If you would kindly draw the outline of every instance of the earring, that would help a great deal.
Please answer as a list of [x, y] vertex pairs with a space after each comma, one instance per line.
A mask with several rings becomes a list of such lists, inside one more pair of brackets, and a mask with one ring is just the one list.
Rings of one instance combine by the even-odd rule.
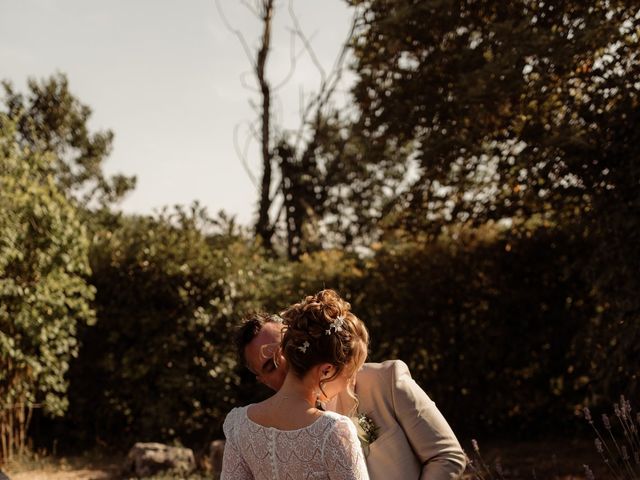
[[321, 411], [325, 411], [326, 407], [324, 403], [320, 400], [321, 396], [320, 392], [317, 388], [314, 392], [316, 397], [315, 402], [315, 408], [316, 408]]

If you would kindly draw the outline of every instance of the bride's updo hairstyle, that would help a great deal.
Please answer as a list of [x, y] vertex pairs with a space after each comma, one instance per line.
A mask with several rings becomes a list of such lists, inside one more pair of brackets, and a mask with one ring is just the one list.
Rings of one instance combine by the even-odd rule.
[[326, 289], [291, 306], [281, 314], [285, 324], [282, 345], [283, 356], [287, 359], [290, 371], [301, 379], [314, 366], [324, 363], [329, 363], [335, 366], [334, 374], [321, 382], [319, 386], [324, 394], [323, 385], [331, 381], [345, 371], [348, 377], [352, 377], [365, 361], [369, 342], [369, 334], [363, 322], [350, 311], [350, 304], [344, 300], [334, 290]]

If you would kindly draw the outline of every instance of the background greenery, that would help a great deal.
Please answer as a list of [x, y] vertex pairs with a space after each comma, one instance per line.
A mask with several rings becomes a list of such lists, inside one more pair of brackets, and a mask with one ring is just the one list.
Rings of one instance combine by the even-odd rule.
[[[326, 286], [346, 296], [372, 331], [371, 361], [401, 357], [461, 435], [559, 431], [572, 423], [581, 405], [608, 405], [622, 393], [632, 398], [638, 393], [640, 296], [640, 120], [638, 70], [639, 2], [586, 2], [407, 0], [351, 1], [360, 18], [352, 43], [356, 81], [348, 114], [335, 113], [308, 126], [317, 133], [304, 158], [288, 157], [281, 187], [296, 208], [294, 243], [286, 222], [276, 225], [270, 243], [222, 213], [212, 216], [196, 205], [171, 209], [152, 217], [122, 215], [116, 202], [136, 185], [133, 178], [104, 176], [101, 167], [110, 150], [112, 133], [87, 130], [90, 109], [73, 96], [64, 75], [31, 82], [25, 94], [6, 84], [0, 127], [0, 405], [7, 441], [24, 412], [37, 407], [30, 435], [36, 444], [87, 447], [95, 444], [127, 449], [136, 440], [175, 441], [197, 446], [219, 435], [225, 411], [264, 394], [236, 364], [230, 340], [233, 326], [244, 313], [256, 309], [276, 311]], [[291, 140], [281, 135], [271, 141], [284, 156]]]

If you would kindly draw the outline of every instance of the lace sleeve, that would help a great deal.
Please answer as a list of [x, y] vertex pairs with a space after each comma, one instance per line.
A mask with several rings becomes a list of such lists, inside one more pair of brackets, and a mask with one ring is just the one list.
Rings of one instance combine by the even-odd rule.
[[239, 450], [236, 442], [235, 429], [237, 426], [237, 410], [235, 409], [230, 412], [225, 420], [223, 427], [226, 440], [224, 450], [221, 476], [220, 480], [253, 480], [253, 476], [247, 464]]
[[323, 450], [323, 454], [329, 475], [330, 480], [369, 480], [369, 478], [363, 453], [360, 442], [358, 438], [355, 426], [348, 418], [340, 416], [335, 422], [329, 431], [325, 440]]

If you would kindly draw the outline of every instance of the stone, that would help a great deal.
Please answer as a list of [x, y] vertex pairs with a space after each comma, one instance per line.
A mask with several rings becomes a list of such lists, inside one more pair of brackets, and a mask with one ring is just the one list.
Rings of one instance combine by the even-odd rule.
[[134, 475], [140, 478], [154, 475], [160, 472], [169, 471], [184, 475], [188, 475], [194, 471], [196, 466], [193, 450], [186, 448], [168, 446], [160, 443], [136, 443], [131, 449], [128, 454], [125, 469], [126, 473]]

